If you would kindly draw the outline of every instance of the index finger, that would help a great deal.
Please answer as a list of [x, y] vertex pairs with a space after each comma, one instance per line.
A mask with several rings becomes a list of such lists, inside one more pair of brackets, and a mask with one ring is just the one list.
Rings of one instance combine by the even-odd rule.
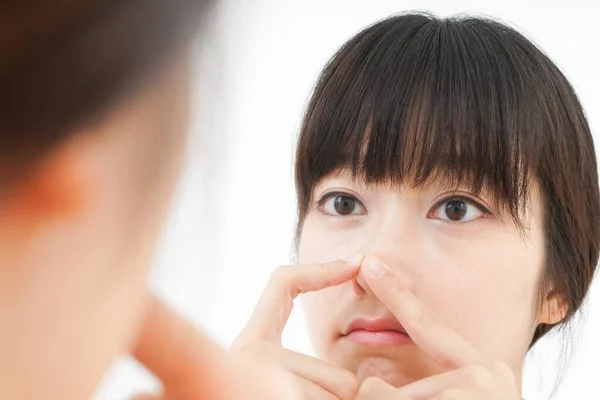
[[258, 302], [256, 307], [240, 337], [253, 339], [257, 338], [281, 345], [281, 335], [293, 308], [294, 299], [300, 294], [324, 289], [328, 287], [339, 285], [352, 279], [357, 274], [363, 257], [357, 256], [350, 259], [334, 261], [329, 263], [294, 266], [285, 266], [277, 268], [272, 274], [270, 279]]
[[356, 396], [355, 400], [375, 400], [373, 399], [382, 400], [386, 399], [399, 400], [412, 400], [412, 399], [399, 392], [396, 388], [381, 379], [373, 377], [368, 377], [362, 384]]
[[373, 292], [386, 306], [394, 315], [403, 326], [410, 338], [425, 352], [445, 368], [454, 369], [481, 362], [482, 358], [478, 350], [453, 330], [443, 324], [441, 320], [418, 299], [408, 287], [406, 280], [395, 274], [380, 260], [373, 256], [366, 256], [360, 272]]

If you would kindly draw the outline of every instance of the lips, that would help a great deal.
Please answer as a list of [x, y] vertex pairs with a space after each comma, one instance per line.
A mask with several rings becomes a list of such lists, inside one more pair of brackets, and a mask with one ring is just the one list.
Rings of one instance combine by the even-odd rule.
[[344, 330], [343, 335], [345, 338], [359, 345], [374, 346], [395, 346], [408, 344], [412, 341], [403, 327], [396, 319], [392, 318], [368, 319], [359, 318], [351, 321]]

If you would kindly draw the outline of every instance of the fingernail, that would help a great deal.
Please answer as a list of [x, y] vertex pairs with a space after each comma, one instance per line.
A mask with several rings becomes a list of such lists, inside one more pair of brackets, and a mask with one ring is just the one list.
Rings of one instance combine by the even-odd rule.
[[377, 258], [372, 256], [364, 259], [363, 265], [367, 267], [367, 269], [371, 275], [378, 277], [384, 275], [388, 270], [387, 266]]
[[353, 256], [344, 260], [345, 263], [351, 266], [356, 266], [361, 265], [362, 262], [364, 257], [363, 255], [357, 255]]

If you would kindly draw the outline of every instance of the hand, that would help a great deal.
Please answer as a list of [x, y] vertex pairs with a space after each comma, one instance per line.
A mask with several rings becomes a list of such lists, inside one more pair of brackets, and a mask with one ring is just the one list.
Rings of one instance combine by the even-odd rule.
[[356, 259], [347, 261], [337, 261], [325, 264], [280, 267], [274, 271], [247, 325], [232, 346], [232, 351], [252, 355], [273, 365], [289, 373], [297, 383], [301, 399], [320, 400], [354, 400], [358, 384], [356, 377], [348, 371], [331, 365], [321, 360], [282, 348], [281, 335], [293, 308], [294, 300], [299, 294], [314, 291], [341, 284], [355, 277], [359, 269], [362, 257], [356, 257]]
[[511, 369], [501, 361], [487, 359], [469, 343], [454, 331], [444, 325], [409, 289], [401, 277], [395, 274], [382, 262], [375, 257], [369, 255], [364, 261], [360, 273], [371, 290], [388, 308], [403, 326], [415, 344], [445, 368], [448, 372], [423, 379], [397, 389], [377, 378], [370, 378], [364, 381], [359, 390], [356, 400], [516, 400], [520, 399], [515, 378]]
[[269, 367], [240, 359], [234, 359], [202, 335], [193, 327], [155, 298], [151, 298], [132, 354], [152, 372], [163, 383], [163, 394], [159, 396], [141, 395], [134, 399], [139, 400], [201, 400], [205, 399], [216, 400], [239, 400], [271, 399], [300, 400], [293, 388], [291, 380], [279, 371]]

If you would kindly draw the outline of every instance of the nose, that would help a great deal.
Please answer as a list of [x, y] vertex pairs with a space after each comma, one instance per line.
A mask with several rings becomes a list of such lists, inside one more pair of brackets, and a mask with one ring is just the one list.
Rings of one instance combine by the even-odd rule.
[[362, 276], [360, 272], [357, 274], [353, 280], [353, 288], [355, 293], [360, 296], [368, 295], [372, 295], [373, 294], [371, 290]]
[[[403, 269], [402, 273], [409, 273], [413, 266], [417, 262], [419, 247], [419, 230], [417, 225], [411, 221], [411, 215], [401, 215], [402, 209], [390, 211], [384, 216], [378, 220], [374, 220], [359, 250], [360, 254], [375, 256], [385, 263], [391, 269]], [[372, 292], [362, 277], [361, 272], [353, 279], [353, 289], [359, 296], [372, 295]]]

